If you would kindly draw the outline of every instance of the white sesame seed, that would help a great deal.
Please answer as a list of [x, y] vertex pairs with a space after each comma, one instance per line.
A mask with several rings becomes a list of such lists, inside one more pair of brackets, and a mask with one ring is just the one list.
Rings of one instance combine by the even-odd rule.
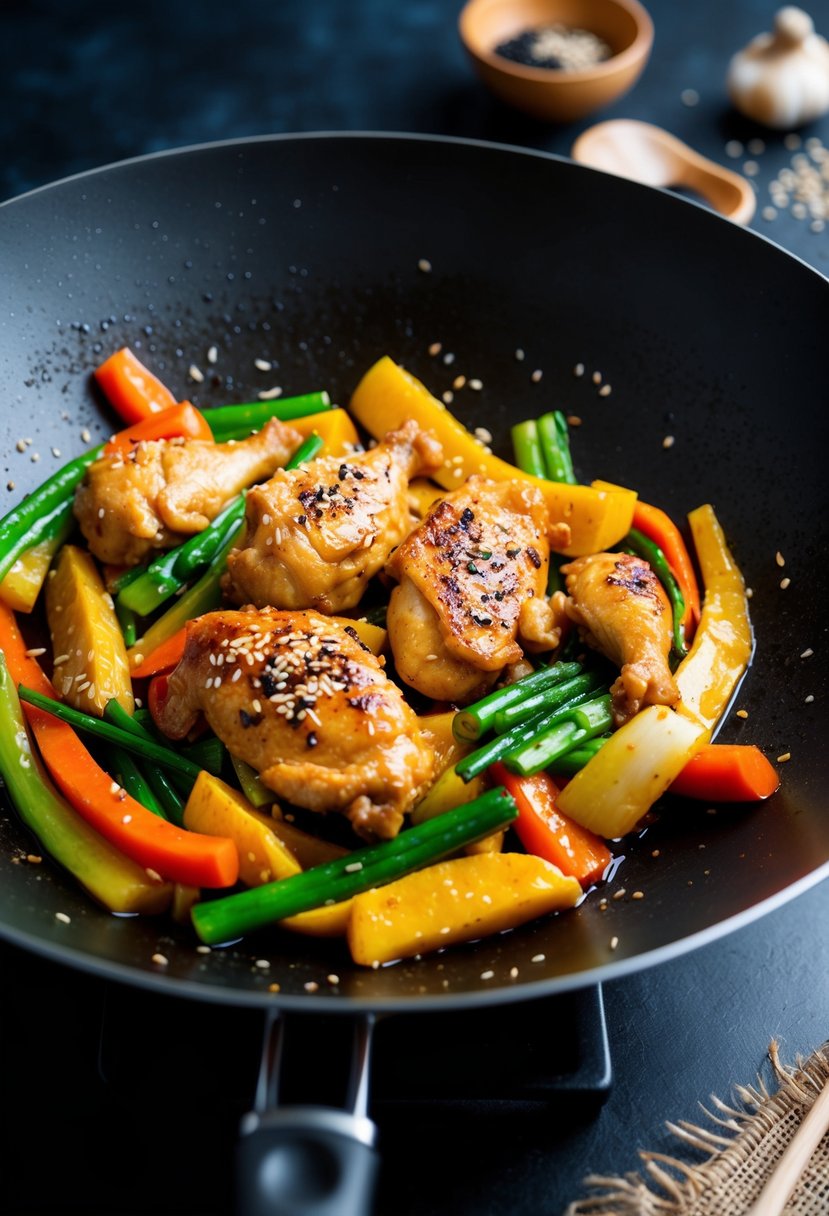
[[30, 657], [38, 657], [46, 653], [46, 647], [34, 647], [26, 650], [26, 655]]
[[304, 988], [306, 992], [312, 993], [316, 993], [319, 989], [319, 984], [315, 981], [309, 981], [304, 984]]
[[270, 961], [266, 959], [260, 958], [255, 961], [255, 966], [260, 969], [265, 970], [270, 970]]
[[345, 865], [344, 869], [346, 873], [359, 872], [363, 867], [363, 863], [359, 861], [355, 861], [357, 862], [352, 862]]
[[800, 658], [807, 658], [811, 657], [814, 653], [813, 648], [809, 647], [801, 653]]
[[740, 141], [734, 140], [729, 140], [725, 145], [725, 149], [726, 155], [733, 159], [738, 159], [743, 155], [744, 147]]
[[479, 378], [473, 378], [468, 381], [468, 387], [473, 391], [481, 391], [483, 387], [483, 383]]
[[494, 976], [494, 971], [490, 970], [482, 972], [480, 976], [481, 980], [491, 980]]
[[777, 757], [777, 763], [783, 763], [788, 762], [791, 758], [791, 752], [785, 752]]
[[542, 379], [543, 373], [542, 369], [537, 369], [532, 372], [530, 379], [534, 383], [538, 383]]
[[204, 375], [200, 369], [195, 364], [191, 364], [188, 370], [189, 378], [198, 383], [202, 383], [204, 380]]
[[122, 823], [125, 825], [129, 824], [132, 820], [132, 815], [126, 813], [122, 818]]
[[668, 435], [663, 438], [662, 443], [662, 447], [665, 449], [669, 449], [674, 445], [675, 441], [675, 437], [671, 435]]
[[618, 945], [619, 941], [618, 936], [613, 936], [610, 940], [609, 947], [611, 951], [615, 951]]
[[152, 882], [159, 882], [159, 883], [163, 881], [161, 875], [155, 870], [149, 867], [145, 867], [145, 872]]
[[805, 697], [805, 703], [809, 704], [814, 702], [815, 699], [813, 694], [810, 694]]
[[531, 962], [536, 963], [540, 963], [545, 961], [546, 955], [542, 953], [537, 954], [531, 958]]
[[432, 269], [432, 265], [430, 261], [426, 258], [422, 258], [418, 260], [418, 268], [421, 272], [425, 273], [429, 273]]
[[196, 946], [196, 952], [202, 954], [207, 954], [212, 952], [210, 947], [204, 944]]
[[271, 362], [262, 358], [256, 358], [254, 361], [254, 365], [256, 369], [263, 372], [271, 371], [273, 366]]
[[442, 348], [442, 344], [439, 342], [433, 342], [428, 348], [428, 354], [433, 357], [437, 356], [441, 352]]
[[210, 364], [214, 364], [217, 362], [218, 352], [216, 345], [211, 345], [208, 349], [206, 353], [207, 362]]
[[168, 965], [169, 961], [166, 956], [158, 952], [157, 952], [152, 955], [151, 962], [159, 966], [165, 967]]
[[585, 367], [584, 363], [579, 362], [575, 366], [573, 370], [573, 374], [578, 378], [583, 377], [585, 371]]
[[334, 973], [330, 973], [326, 978], [327, 982], [333, 986], [338, 985], [340, 981], [340, 977]]
[[525, 357], [525, 353], [523, 349], [519, 348], [515, 352], [515, 359], [518, 361], [523, 361]]
[[611, 394], [612, 390], [610, 384], [604, 384], [599, 390], [598, 395], [602, 397], [607, 397]]
[[785, 566], [785, 559], [780, 551], [777, 551], [775, 555], [775, 559], [777, 566], [781, 567]]
[[62, 923], [67, 924], [71, 923], [71, 920], [70, 916], [63, 912], [55, 912], [55, 919]]
[[791, 579], [788, 577], [784, 577], [779, 584], [780, 588], [785, 590], [789, 587], [791, 583]]
[[260, 391], [257, 395], [260, 400], [268, 400], [275, 399], [281, 396], [283, 391], [282, 386], [275, 386], [269, 389]]

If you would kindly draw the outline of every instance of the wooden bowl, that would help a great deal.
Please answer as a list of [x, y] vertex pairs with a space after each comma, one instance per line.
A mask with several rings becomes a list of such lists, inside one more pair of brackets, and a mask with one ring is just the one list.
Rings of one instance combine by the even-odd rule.
[[[653, 24], [648, 13], [637, 0], [468, 0], [459, 17], [460, 37], [481, 79], [501, 100], [536, 117], [553, 122], [570, 122], [611, 104], [635, 84], [647, 63], [653, 43]], [[586, 69], [570, 70], [524, 66], [495, 53], [494, 47], [524, 32], [558, 23], [594, 33], [612, 47], [612, 57]]]

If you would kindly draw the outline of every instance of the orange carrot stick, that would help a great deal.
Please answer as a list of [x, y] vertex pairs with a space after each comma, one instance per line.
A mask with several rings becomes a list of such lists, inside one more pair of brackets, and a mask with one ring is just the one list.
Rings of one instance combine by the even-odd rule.
[[730, 744], [707, 744], [689, 761], [670, 786], [670, 792], [698, 800], [722, 802], [745, 802], [765, 799], [775, 792], [780, 784], [777, 772], [757, 746]]
[[138, 359], [129, 347], [124, 347], [109, 357], [94, 373], [96, 380], [113, 408], [129, 424], [136, 423], [177, 403], [175, 397]]
[[660, 547], [680, 587], [685, 603], [683, 622], [686, 644], [690, 643], [700, 618], [700, 596], [696, 576], [690, 556], [680, 531], [667, 514], [658, 508], [638, 500], [634, 507], [632, 526]]
[[[238, 876], [238, 850], [230, 839], [186, 831], [153, 814], [121, 790], [108, 774], [99, 766], [71, 727], [53, 716], [26, 704], [24, 709], [51, 777], [72, 806], [86, 821], [125, 855], [164, 879], [201, 887], [226, 887], [234, 884]], [[56, 692], [34, 657], [28, 654], [13, 613], [0, 603], [0, 643], [13, 681], [54, 697]]]
[[513, 773], [499, 762], [489, 767], [493, 780], [506, 788], [516, 802], [518, 814], [513, 826], [526, 850], [556, 865], [565, 875], [574, 876], [584, 888], [599, 880], [613, 857], [601, 839], [563, 814], [556, 805], [556, 798], [560, 791], [553, 779], [544, 770], [526, 778]]
[[131, 671], [131, 677], [135, 679], [146, 678], [170, 671], [177, 665], [183, 656], [186, 637], [186, 628], [182, 628], [168, 639], [160, 644], [135, 667]]
[[104, 455], [108, 456], [118, 452], [127, 453], [139, 442], [180, 437], [203, 440], [210, 443], [214, 442], [212, 432], [203, 414], [188, 402], [182, 402], [157, 413], [150, 414], [142, 420], [114, 435], [105, 446]]

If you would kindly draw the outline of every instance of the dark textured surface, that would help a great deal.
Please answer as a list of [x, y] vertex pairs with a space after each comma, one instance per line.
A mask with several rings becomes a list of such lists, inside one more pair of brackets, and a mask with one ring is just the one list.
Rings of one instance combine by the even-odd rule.
[[[488, 98], [468, 69], [454, 32], [457, 4], [338, 3], [305, 5], [148, 4], [124, 16], [96, 4], [7, 4], [1, 7], [0, 66], [0, 196], [9, 197], [46, 181], [130, 155], [207, 140], [270, 132], [365, 128], [460, 134], [564, 153], [587, 122], [555, 131], [513, 115]], [[826, 883], [756, 923], [694, 953], [609, 985], [606, 1001], [617, 1077], [611, 1096], [597, 1118], [576, 1118], [570, 1110], [518, 1120], [471, 1115], [459, 1148], [457, 1118], [380, 1116], [384, 1161], [378, 1210], [385, 1213], [560, 1213], [586, 1173], [636, 1168], [636, 1147], [665, 1148], [664, 1119], [697, 1118], [697, 1102], [755, 1075], [772, 1034], [781, 1037], [784, 1055], [813, 1048], [827, 1035], [829, 889]], [[0, 1209], [27, 1212], [227, 1212], [234, 1123], [250, 1092], [244, 1064], [228, 1065], [224, 1050], [258, 1035], [255, 1014], [229, 1011], [205, 1030], [211, 1044], [192, 1072], [176, 1078], [177, 1050], [191, 1008], [158, 997], [144, 1009], [159, 1047], [159, 1070], [132, 1094], [101, 1087], [94, 1077], [99, 982], [3, 947], [4, 983], [0, 1007], [0, 1056], [6, 1096], [0, 1152]], [[658, 29], [653, 57], [637, 90], [595, 119], [624, 115], [656, 121], [725, 164], [724, 141], [758, 134], [730, 111], [721, 87], [729, 54], [770, 21], [770, 11], [758, 3], [682, 6], [666, 2], [650, 5]], [[826, 272], [829, 240], [787, 214], [769, 224], [758, 215], [752, 225]], [[765, 135], [757, 180], [764, 203], [769, 180], [791, 157], [778, 136]], [[57, 1149], [46, 1149], [30, 1129], [57, 1126]], [[711, 289], [730, 292], [732, 269], [725, 265]], [[522, 1033], [505, 1009], [505, 1048]], [[161, 324], [161, 353], [174, 366], [178, 358]], [[782, 694], [776, 687], [752, 690], [757, 706]], [[798, 307], [797, 293], [778, 299], [781, 318]], [[781, 407], [786, 403], [786, 350], [780, 349]], [[679, 93], [696, 88], [700, 104], [686, 107]], [[826, 32], [827, 5], [809, 7]], [[827, 138], [826, 119], [802, 133]], [[11, 474], [29, 458], [10, 453]], [[805, 518], [796, 525], [805, 541], [811, 522]], [[73, 332], [68, 349], [77, 352], [83, 340]], [[54, 433], [69, 447], [65, 422]], [[811, 794], [826, 805], [822, 783]], [[456, 317], [457, 340], [469, 339]], [[6, 400], [4, 417], [20, 403]], [[44, 1172], [45, 1159], [61, 1167]]]

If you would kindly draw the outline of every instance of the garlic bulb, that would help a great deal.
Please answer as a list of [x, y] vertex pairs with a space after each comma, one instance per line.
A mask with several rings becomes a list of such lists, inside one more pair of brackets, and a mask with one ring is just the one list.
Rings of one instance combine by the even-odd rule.
[[820, 116], [829, 110], [829, 43], [815, 32], [812, 18], [798, 7], [786, 6], [776, 13], [773, 33], [760, 34], [732, 58], [727, 75], [727, 87], [734, 105], [745, 115], [769, 127], [782, 129], [799, 126]]

